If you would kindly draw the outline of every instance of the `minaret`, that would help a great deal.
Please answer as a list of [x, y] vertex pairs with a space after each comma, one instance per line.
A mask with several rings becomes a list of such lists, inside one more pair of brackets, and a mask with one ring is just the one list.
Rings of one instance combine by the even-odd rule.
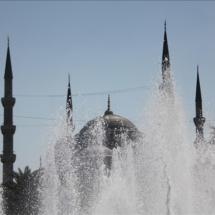
[[5, 78], [4, 87], [4, 96], [1, 100], [4, 108], [4, 122], [2, 126], [1, 125], [1, 129], [3, 136], [3, 153], [1, 156], [1, 161], [3, 164], [3, 184], [14, 181], [13, 180], [12, 176], [13, 170], [13, 163], [15, 162], [16, 156], [13, 152], [13, 136], [17, 127], [13, 125], [13, 107], [15, 103], [15, 98], [13, 97], [12, 88], [12, 81], [13, 77], [12, 70], [10, 55], [9, 42], [9, 37], [8, 39], [8, 44], [6, 62], [4, 80]]
[[197, 142], [199, 140], [203, 140], [203, 127], [205, 122], [205, 118], [203, 117], [202, 104], [201, 90], [199, 76], [199, 69], [197, 65], [197, 76], [196, 93], [195, 105], [196, 107], [196, 117], [192, 120], [194, 120], [194, 123], [196, 127], [196, 138]]
[[166, 26], [166, 22], [165, 20], [164, 27], [164, 37], [163, 46], [162, 61], [162, 76], [164, 80], [167, 75], [168, 72], [169, 74], [168, 70], [170, 69], [170, 59], [169, 54], [168, 43], [167, 39]]
[[67, 119], [67, 123], [72, 126], [73, 126], [73, 112], [72, 97], [71, 93], [70, 80], [70, 74], [68, 77], [68, 84], [67, 99], [66, 103]]

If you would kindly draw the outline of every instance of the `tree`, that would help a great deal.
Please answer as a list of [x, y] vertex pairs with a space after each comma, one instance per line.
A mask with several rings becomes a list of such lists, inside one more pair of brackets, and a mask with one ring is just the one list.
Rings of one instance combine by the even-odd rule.
[[12, 174], [13, 178], [13, 182], [10, 182], [2, 185], [3, 187], [3, 209], [6, 215], [31, 215], [37, 214], [39, 213], [40, 197], [39, 187], [40, 181], [40, 169], [33, 172], [31, 172], [31, 169], [27, 166], [26, 166], [23, 172], [20, 168], [18, 168], [18, 172], [14, 171]]

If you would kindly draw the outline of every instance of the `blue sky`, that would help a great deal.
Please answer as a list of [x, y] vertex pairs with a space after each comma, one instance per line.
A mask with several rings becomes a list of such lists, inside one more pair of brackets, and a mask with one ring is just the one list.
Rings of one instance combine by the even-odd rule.
[[[190, 130], [193, 134], [195, 130], [192, 120], [195, 114], [194, 103], [195, 98], [196, 68], [198, 63], [199, 65], [204, 111], [210, 111], [215, 114], [214, 92], [215, 88], [215, 2], [211, 1], [117, 1], [52, 1], [27, 2], [3, 1], [0, 5], [0, 63], [1, 79], [0, 95], [3, 95], [4, 74], [7, 43], [7, 38], [9, 34], [11, 55], [14, 79], [14, 94], [16, 98], [16, 103], [14, 107], [14, 116], [35, 117], [46, 119], [37, 119], [14, 117], [14, 124], [18, 126], [14, 138], [14, 150], [17, 155], [15, 169], [28, 165], [34, 169], [39, 166], [39, 157], [48, 137], [49, 119], [61, 107], [65, 107], [68, 78], [68, 72], [71, 76], [71, 86], [73, 95], [123, 89], [144, 86], [148, 86], [159, 75], [164, 29], [164, 21], [167, 20], [167, 31], [172, 70], [180, 91]], [[143, 108], [149, 97], [150, 89], [144, 89], [132, 92], [111, 94], [111, 107], [115, 114], [126, 117], [140, 127], [142, 122], [139, 116], [143, 112]], [[94, 96], [73, 96], [74, 116], [77, 131], [89, 120], [106, 111], [107, 95], [96, 95]], [[63, 95], [58, 97], [32, 97], [32, 95]], [[19, 95], [30, 95], [29, 97], [23, 97]], [[2, 113], [0, 119], [3, 123]]]

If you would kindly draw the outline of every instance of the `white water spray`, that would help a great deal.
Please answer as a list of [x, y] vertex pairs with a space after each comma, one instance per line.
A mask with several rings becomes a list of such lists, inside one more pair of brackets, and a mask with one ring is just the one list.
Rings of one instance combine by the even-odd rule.
[[127, 139], [125, 134], [121, 135], [121, 146], [113, 150], [111, 171], [106, 167], [103, 161], [104, 157], [104, 148], [102, 144], [104, 139], [104, 131], [101, 120], [98, 119], [96, 125], [89, 129], [91, 134], [88, 147], [82, 148], [73, 134], [73, 130], [68, 128], [64, 119], [59, 120], [55, 129], [50, 137], [44, 167], [44, 173], [42, 177], [42, 188], [43, 204], [41, 214], [51, 214], [55, 215], [62, 214], [87, 215], [106, 214], [112, 215], [127, 214], [131, 215], [156, 214], [214, 214], [215, 192], [215, 186], [213, 182], [215, 175], [215, 171], [214, 146], [204, 143], [197, 150], [194, 146], [193, 142], [188, 137], [185, 115], [181, 103], [180, 98], [175, 89], [175, 84], [171, 77], [165, 83], [169, 86], [159, 85], [154, 88], [149, 101], [144, 110], [145, 118], [143, 128], [143, 137], [137, 141], [133, 142]]

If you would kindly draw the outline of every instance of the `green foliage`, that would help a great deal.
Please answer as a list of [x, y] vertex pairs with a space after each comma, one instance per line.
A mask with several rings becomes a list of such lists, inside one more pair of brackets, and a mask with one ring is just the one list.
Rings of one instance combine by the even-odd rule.
[[13, 177], [13, 182], [8, 183], [3, 185], [3, 205], [4, 211], [6, 215], [35, 215], [39, 213], [40, 199], [39, 185], [40, 175], [40, 170], [35, 171], [31, 173], [31, 169], [27, 166], [26, 166], [23, 173], [19, 167], [18, 172], [14, 171], [12, 175]]

